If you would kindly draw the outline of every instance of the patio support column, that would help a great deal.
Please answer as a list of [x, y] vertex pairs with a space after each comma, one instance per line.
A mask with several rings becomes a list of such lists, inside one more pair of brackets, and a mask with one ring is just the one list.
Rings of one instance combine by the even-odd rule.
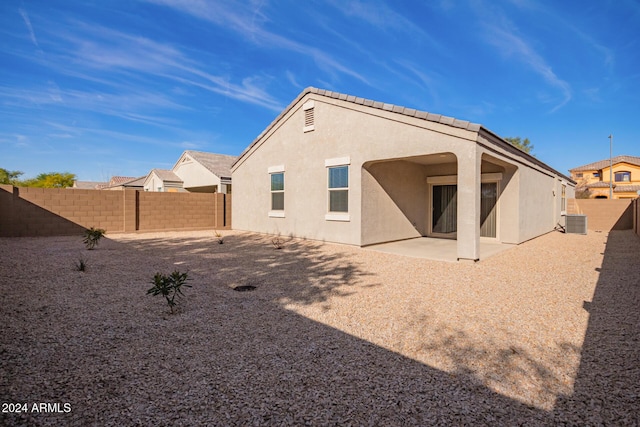
[[457, 253], [458, 261], [465, 260], [478, 261], [480, 256], [480, 218], [481, 200], [480, 196], [481, 186], [481, 168], [482, 154], [477, 145], [473, 143], [473, 147], [465, 153], [458, 155], [457, 216]]

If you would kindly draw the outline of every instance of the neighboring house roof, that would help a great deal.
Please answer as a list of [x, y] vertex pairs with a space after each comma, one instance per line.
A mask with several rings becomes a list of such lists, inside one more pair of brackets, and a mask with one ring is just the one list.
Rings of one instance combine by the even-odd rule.
[[105, 186], [109, 184], [105, 182], [83, 181], [74, 181], [74, 184], [72, 188], [79, 189], [99, 189]]
[[98, 189], [110, 189], [118, 187], [142, 187], [146, 176], [140, 177], [141, 178], [125, 177], [118, 176], [111, 178], [110, 182], [99, 186]]
[[122, 184], [120, 185], [127, 187], [137, 187], [135, 186], [141, 187], [143, 186], [146, 176], [142, 176], [142, 177], [137, 178], [130, 181], [125, 182]]
[[124, 183], [137, 179], [136, 177], [115, 176], [112, 176], [108, 183], [108, 186], [114, 186], [121, 185]]
[[236, 160], [238, 156], [233, 156], [190, 150], [186, 150], [185, 154], [189, 155], [192, 159], [203, 165], [207, 169], [218, 177], [231, 177], [231, 166]]
[[637, 193], [640, 189], [640, 185], [619, 185], [615, 187], [614, 192], [632, 192]]
[[614, 164], [622, 163], [626, 163], [638, 166], [640, 166], [640, 157], [625, 155], [615, 156], [611, 159], [602, 160], [585, 165], [570, 169], [570, 172], [574, 172], [596, 170], [600, 170], [609, 167], [611, 162]]
[[511, 144], [490, 130], [479, 124], [446, 116], [431, 113], [410, 108], [381, 102], [327, 90], [311, 87], [307, 87], [287, 106], [237, 158], [231, 166], [235, 166], [261, 139], [265, 135], [304, 97], [308, 94], [311, 93], [361, 105], [376, 109], [382, 110], [432, 122], [434, 122], [478, 133], [482, 130], [502, 141], [505, 147], [515, 150], [517, 153], [531, 162], [558, 175], [575, 184], [573, 179], [559, 172], [530, 154], [516, 148]]
[[[602, 181], [598, 181], [598, 182], [591, 183], [586, 185], [587, 188], [608, 188], [610, 187], [610, 183], [608, 181], [606, 182]], [[617, 184], [612, 184], [615, 189], [616, 185]]]
[[170, 170], [160, 169], [152, 169], [150, 173], [150, 174], [154, 174], [159, 177], [162, 181], [177, 182], [183, 183], [181, 182], [183, 182], [181, 178], [177, 176], [174, 172]]

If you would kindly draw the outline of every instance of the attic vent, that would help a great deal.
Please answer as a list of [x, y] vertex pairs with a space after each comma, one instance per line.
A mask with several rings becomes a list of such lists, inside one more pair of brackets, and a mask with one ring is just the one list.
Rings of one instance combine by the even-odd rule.
[[566, 233], [575, 234], [587, 234], [587, 216], [585, 215], [570, 214], [565, 217], [566, 223]]
[[305, 117], [304, 126], [306, 127], [313, 126], [314, 122], [314, 109], [312, 108], [305, 111]]
[[303, 132], [308, 132], [314, 130], [314, 102], [312, 99], [303, 105], [304, 117], [304, 123]]

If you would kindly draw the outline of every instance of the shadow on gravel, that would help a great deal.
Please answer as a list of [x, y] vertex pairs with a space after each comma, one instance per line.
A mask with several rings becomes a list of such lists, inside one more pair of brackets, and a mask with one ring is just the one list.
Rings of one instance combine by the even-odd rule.
[[572, 395], [559, 398], [554, 411], [554, 420], [559, 421], [571, 420], [580, 425], [640, 425], [640, 240], [631, 230], [609, 232], [599, 278], [592, 301], [584, 301], [584, 309], [589, 312], [589, 321], [581, 353], [581, 360]]
[[[638, 323], [637, 264], [624, 274], [607, 265], [609, 257], [632, 257], [639, 253], [640, 241], [630, 242], [625, 234], [611, 234], [594, 302], [575, 394], [559, 402], [552, 413], [531, 407], [489, 390], [463, 367], [451, 375], [285, 309], [287, 304], [322, 304], [329, 311], [332, 296], [347, 298], [358, 290], [359, 278], [368, 273], [342, 253], [328, 254], [318, 242], [290, 240], [278, 251], [267, 237], [254, 234], [238, 234], [227, 237], [221, 246], [212, 239], [142, 239], [118, 244], [103, 261], [122, 265], [118, 272], [106, 278], [96, 274], [84, 282], [78, 303], [55, 310], [56, 289], [48, 289], [40, 299], [23, 298], [20, 311], [6, 309], [20, 297], [8, 296], [0, 309], [8, 331], [0, 341], [0, 397], [3, 402], [71, 402], [71, 413], [0, 415], [5, 425], [431, 425], [537, 425], [567, 421], [571, 424], [591, 424], [592, 416], [606, 424], [618, 421], [609, 411], [638, 401]], [[143, 294], [155, 271], [190, 271], [193, 285], [178, 315], [167, 315], [161, 302]], [[45, 304], [49, 309], [41, 322], [27, 326], [16, 318]], [[94, 304], [91, 297], [107, 290], [114, 300]], [[253, 292], [233, 292], [234, 286], [256, 286]], [[143, 262], [137, 266], [128, 261], [133, 254]], [[618, 396], [615, 392], [626, 389], [636, 395]], [[600, 399], [602, 411], [594, 407], [593, 398]], [[42, 263], [55, 262], [42, 256]], [[62, 322], [63, 329], [50, 326]]]

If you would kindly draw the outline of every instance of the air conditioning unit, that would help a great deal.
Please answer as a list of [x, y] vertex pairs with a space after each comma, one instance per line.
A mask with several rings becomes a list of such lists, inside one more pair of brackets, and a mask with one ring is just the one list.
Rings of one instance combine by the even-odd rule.
[[565, 225], [566, 233], [577, 234], [587, 234], [587, 216], [582, 214], [570, 214], [565, 216]]

